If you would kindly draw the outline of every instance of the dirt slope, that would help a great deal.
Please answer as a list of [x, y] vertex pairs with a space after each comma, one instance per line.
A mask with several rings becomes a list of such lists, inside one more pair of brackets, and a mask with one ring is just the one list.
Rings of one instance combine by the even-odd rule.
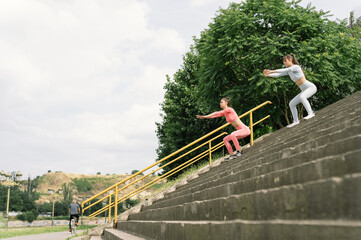
[[[69, 173], [55, 172], [53, 173], [48, 173], [41, 176], [39, 180], [39, 184], [37, 190], [41, 195], [40, 199], [37, 200], [37, 204], [41, 204], [45, 202], [50, 202], [54, 197], [56, 200], [60, 200], [64, 197], [61, 192], [62, 186], [64, 183], [72, 185], [74, 190], [74, 198], [81, 198], [78, 200], [85, 199], [94, 195], [118, 182], [119, 182], [130, 176], [126, 174], [112, 175], [101, 175], [79, 174]], [[134, 190], [140, 186], [150, 181], [157, 176], [150, 176], [135, 184], [135, 185], [121, 191], [120, 194], [125, 194], [130, 192]], [[85, 181], [91, 185], [91, 191], [79, 191], [76, 184], [76, 180]], [[150, 189], [141, 193], [138, 197], [143, 200], [153, 192], [157, 189]], [[50, 189], [54, 191], [52, 195]], [[123, 184], [120, 186], [124, 186]]]

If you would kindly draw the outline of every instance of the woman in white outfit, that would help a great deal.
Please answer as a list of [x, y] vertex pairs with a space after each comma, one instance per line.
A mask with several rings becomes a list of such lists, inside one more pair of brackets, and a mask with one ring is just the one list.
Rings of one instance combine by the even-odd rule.
[[299, 65], [298, 61], [297, 61], [295, 55], [288, 54], [283, 57], [283, 62], [286, 67], [282, 69], [272, 70], [265, 69], [263, 72], [265, 76], [270, 77], [277, 77], [282, 76], [289, 75], [292, 80], [298, 85], [302, 92], [292, 99], [289, 104], [292, 113], [293, 119], [293, 123], [286, 127], [292, 127], [298, 124], [299, 122], [297, 108], [297, 104], [302, 103], [304, 106], [308, 114], [304, 119], [309, 119], [315, 116], [313, 111], [308, 100], [306, 100], [317, 92], [316, 86], [312, 83], [306, 80], [304, 73]]

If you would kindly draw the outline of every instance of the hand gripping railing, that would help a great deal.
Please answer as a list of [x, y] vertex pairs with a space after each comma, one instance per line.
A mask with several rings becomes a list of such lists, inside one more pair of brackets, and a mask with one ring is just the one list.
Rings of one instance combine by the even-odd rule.
[[[221, 141], [213, 146], [211, 142], [228, 133], [224, 132], [210, 139], [158, 168], [139, 178], [138, 176], [148, 170], [179, 153], [201, 141], [231, 124], [227, 123], [180, 149], [142, 170], [132, 175], [108, 188], [88, 199], [82, 202], [82, 214], [86, 210], [99, 203], [102, 202], [108, 201], [108, 205], [89, 215], [90, 219], [108, 210], [108, 221], [111, 222], [111, 216], [112, 208], [114, 208], [114, 222], [117, 223], [118, 205], [119, 204], [147, 189], [157, 183], [167, 178], [193, 164], [208, 155], [209, 157], [209, 164], [212, 164], [212, 153], [220, 148], [225, 144]], [[118, 197], [119, 192], [137, 183], [167, 166], [173, 163], [200, 148], [207, 145], [208, 143], [208, 149], [158, 177], [122, 197]], [[253, 112], [267, 104], [271, 104], [270, 100], [258, 105], [258, 106], [243, 114], [238, 118], [242, 118], [250, 114], [250, 144], [253, 145], [253, 127], [271, 116], [269, 115], [254, 123], [253, 122]], [[103, 195], [107, 195], [92, 203], [89, 202]], [[131, 179], [135, 180], [128, 184], [124, 184]], [[114, 198], [112, 202], [112, 197]], [[119, 186], [124, 185], [126, 186]]]

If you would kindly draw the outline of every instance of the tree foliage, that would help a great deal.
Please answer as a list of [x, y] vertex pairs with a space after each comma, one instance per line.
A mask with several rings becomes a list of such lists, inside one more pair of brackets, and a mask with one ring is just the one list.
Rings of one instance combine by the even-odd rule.
[[262, 1], [258, 0], [249, 0], [241, 4], [231, 4], [228, 9], [220, 10], [220, 13], [202, 34], [196, 45], [198, 51], [202, 61], [198, 74], [199, 78], [200, 98], [212, 108], [215, 108], [220, 96], [228, 95], [232, 97], [237, 112], [244, 112], [268, 99], [274, 103], [271, 111], [272, 115], [272, 126], [278, 128], [289, 122], [289, 115], [288, 103], [300, 90], [288, 77], [280, 78], [265, 78], [262, 73], [263, 68], [275, 69], [282, 68], [282, 56], [289, 53], [295, 54], [304, 70], [307, 79], [315, 83], [318, 88], [318, 93], [311, 99], [312, 105], [316, 110], [326, 106], [360, 89], [361, 68], [361, 53], [360, 36], [356, 37], [351, 29], [347, 27], [345, 21], [339, 24], [328, 20], [324, 12], [317, 12], [310, 5], [305, 8], [298, 5], [298, 1], [287, 2], [283, 0]]
[[30, 211], [27, 211], [18, 215], [17, 214], [17, 219], [21, 220], [22, 221], [26, 221], [30, 223], [31, 223], [38, 217], [39, 213], [37, 210], [34, 209]]
[[73, 185], [71, 184], [64, 183], [62, 186], [63, 202], [67, 205], [68, 205], [72, 202], [73, 198]]
[[[183, 59], [183, 66], [174, 74], [172, 82], [168, 76], [167, 78], [167, 82], [164, 87], [166, 91], [164, 101], [161, 105], [163, 122], [161, 123], [156, 123], [157, 127], [157, 135], [159, 143], [157, 151], [158, 155], [158, 160], [172, 153], [205, 134], [211, 129], [216, 127], [219, 121], [213, 120], [206, 123], [196, 119], [195, 115], [201, 113], [203, 105], [198, 102], [197, 92], [198, 80], [195, 74], [196, 74], [199, 67], [199, 59], [194, 50], [186, 54]], [[165, 167], [165, 173], [176, 166], [180, 163], [175, 163]], [[161, 166], [169, 162], [169, 159], [161, 163]]]
[[[10, 189], [10, 198], [9, 211], [24, 211], [22, 212], [29, 211], [35, 209], [35, 200], [37, 200], [37, 198], [29, 198], [29, 195], [25, 192], [21, 191], [19, 187], [15, 186]], [[0, 185], [0, 211], [6, 211], [7, 198], [8, 194], [8, 188], [2, 185]]]
[[80, 192], [88, 192], [92, 190], [93, 186], [87, 179], [81, 178], [75, 178], [71, 180], [74, 182], [74, 183], [79, 193]]
[[[162, 123], [156, 123], [159, 142], [157, 151], [158, 159], [162, 158], [191, 142], [220, 125], [225, 120], [217, 119], [200, 120], [195, 118], [195, 114], [204, 114], [219, 110], [219, 99], [229, 95], [232, 99], [232, 106], [239, 115], [268, 100], [272, 101], [272, 105], [256, 111], [254, 118], [259, 119], [271, 113], [271, 118], [255, 128], [256, 136], [282, 127], [290, 122], [290, 112], [288, 106], [289, 101], [301, 91], [288, 77], [274, 78], [263, 77], [262, 70], [266, 68], [271, 69], [282, 68], [282, 57], [286, 54], [296, 54], [307, 79], [316, 84], [318, 91], [316, 95], [310, 99], [312, 107], [317, 110], [361, 89], [361, 36], [359, 28], [349, 28], [346, 21], [336, 22], [327, 19], [328, 13], [317, 11], [310, 5], [302, 7], [297, 3], [301, 1], [269, 0], [247, 0], [240, 4], [231, 3], [227, 9], [220, 9], [217, 15], [209, 25], [209, 29], [202, 31], [199, 39], [194, 38], [194, 44], [190, 52], [186, 53], [181, 67], [174, 75], [172, 80], [168, 77], [164, 87], [166, 91], [162, 105]], [[178, 164], [165, 168], [166, 172]], [[242, 119], [247, 125], [248, 119]]]

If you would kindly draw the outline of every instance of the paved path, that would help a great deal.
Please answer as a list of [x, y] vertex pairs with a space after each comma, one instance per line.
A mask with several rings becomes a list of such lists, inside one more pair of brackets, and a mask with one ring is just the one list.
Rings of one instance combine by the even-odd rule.
[[[32, 235], [15, 237], [3, 239], [0, 240], [64, 240], [72, 235], [71, 234], [71, 233], [67, 231], [68, 232], [62, 232], [48, 233]], [[76, 232], [79, 233], [80, 233], [84, 230], [80, 230]]]

